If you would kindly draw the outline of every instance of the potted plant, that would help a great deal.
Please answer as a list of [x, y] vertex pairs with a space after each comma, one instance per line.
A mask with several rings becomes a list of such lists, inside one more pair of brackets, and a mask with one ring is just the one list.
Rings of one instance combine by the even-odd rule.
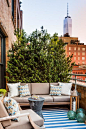
[[6, 92], [7, 92], [6, 89], [0, 89], [0, 97], [5, 96]]

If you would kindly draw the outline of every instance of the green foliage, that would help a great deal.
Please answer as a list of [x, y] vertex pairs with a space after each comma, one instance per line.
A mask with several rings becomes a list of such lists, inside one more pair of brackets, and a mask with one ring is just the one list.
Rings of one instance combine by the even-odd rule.
[[[50, 33], [49, 35], [45, 29], [44, 31], [42, 26], [41, 31], [35, 31], [27, 37], [27, 36], [23, 29], [21, 32], [19, 30], [15, 31], [15, 33], [17, 37], [17, 41], [13, 44], [12, 49], [9, 50], [8, 53], [9, 60], [7, 64], [7, 72], [8, 76], [6, 76], [8, 82], [56, 82], [60, 81], [65, 82], [69, 81], [69, 77], [67, 74], [71, 71], [74, 64], [74, 63], [71, 64], [72, 55], [67, 58], [66, 58], [64, 49], [65, 45], [62, 40], [58, 40], [58, 35], [55, 33], [51, 38]], [[27, 45], [28, 41], [31, 44]]]
[[3, 94], [5, 97], [5, 95], [7, 91], [4, 89], [0, 89], [0, 94]]

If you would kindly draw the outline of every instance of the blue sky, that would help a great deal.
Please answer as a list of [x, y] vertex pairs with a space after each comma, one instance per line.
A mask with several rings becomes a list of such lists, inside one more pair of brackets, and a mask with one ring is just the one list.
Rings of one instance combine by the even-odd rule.
[[21, 0], [22, 2], [22, 7], [21, 7], [23, 11], [23, 27], [25, 31], [26, 31], [28, 35], [33, 31], [36, 29], [40, 29], [41, 26], [44, 26], [45, 30], [46, 28], [49, 34], [50, 33], [51, 35], [57, 32], [59, 36], [63, 35], [63, 21], [65, 17], [67, 14], [67, 2], [69, 5], [69, 16], [71, 16], [72, 20], [72, 37], [78, 37], [80, 41], [81, 42], [86, 44], [86, 0]]

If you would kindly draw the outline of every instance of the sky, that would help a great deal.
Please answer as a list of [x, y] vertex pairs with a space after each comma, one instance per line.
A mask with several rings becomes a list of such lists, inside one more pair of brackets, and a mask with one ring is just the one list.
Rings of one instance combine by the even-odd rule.
[[63, 35], [63, 21], [65, 17], [66, 15], [67, 17], [67, 2], [69, 6], [69, 16], [71, 16], [72, 20], [72, 37], [78, 37], [81, 43], [85, 43], [86, 45], [86, 0], [21, 0], [22, 2], [21, 8], [23, 11], [23, 28], [27, 34], [28, 35], [37, 29], [40, 30], [40, 27], [43, 26], [45, 27], [43, 28], [47, 29], [47, 32], [51, 34], [52, 36], [55, 32], [58, 33], [58, 37], [59, 36]]

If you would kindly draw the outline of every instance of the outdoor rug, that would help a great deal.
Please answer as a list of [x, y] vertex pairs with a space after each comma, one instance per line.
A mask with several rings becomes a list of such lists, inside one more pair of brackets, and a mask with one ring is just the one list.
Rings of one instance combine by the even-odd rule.
[[64, 109], [63, 110], [61, 109], [46, 109], [42, 110], [45, 121], [44, 120], [44, 125], [46, 129], [86, 129], [86, 125], [83, 123], [78, 123], [77, 120], [69, 120], [67, 116], [67, 114], [68, 110]]

